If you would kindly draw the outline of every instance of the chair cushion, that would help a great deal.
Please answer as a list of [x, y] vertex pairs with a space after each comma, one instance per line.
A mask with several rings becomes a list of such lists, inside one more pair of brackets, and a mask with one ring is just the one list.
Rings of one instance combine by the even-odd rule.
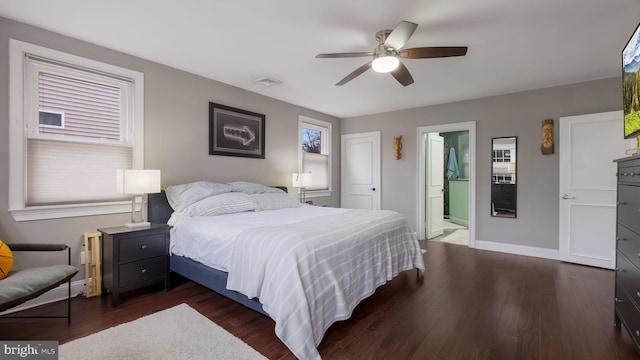
[[68, 265], [56, 265], [42, 267], [30, 268], [11, 272], [8, 276], [0, 281], [0, 312], [16, 306], [33, 298], [37, 297], [46, 292], [69, 280], [79, 271], [76, 267]]

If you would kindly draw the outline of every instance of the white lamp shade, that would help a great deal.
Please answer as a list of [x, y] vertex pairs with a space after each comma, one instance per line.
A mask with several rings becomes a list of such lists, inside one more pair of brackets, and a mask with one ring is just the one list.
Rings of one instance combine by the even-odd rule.
[[386, 73], [390, 72], [394, 70], [398, 67], [399, 63], [399, 59], [394, 56], [382, 56], [373, 60], [372, 65], [373, 70], [380, 73]]
[[161, 191], [161, 177], [160, 170], [138, 169], [117, 169], [116, 180], [116, 192], [124, 194], [138, 194], [157, 193]]
[[292, 176], [292, 183], [293, 187], [307, 187], [312, 185], [312, 174], [310, 173], [293, 173]]

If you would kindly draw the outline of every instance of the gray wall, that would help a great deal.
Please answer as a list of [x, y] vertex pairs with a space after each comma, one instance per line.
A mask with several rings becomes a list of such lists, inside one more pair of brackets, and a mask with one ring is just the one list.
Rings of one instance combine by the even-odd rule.
[[[476, 240], [513, 244], [552, 249], [559, 249], [558, 193], [559, 189], [558, 126], [559, 117], [620, 110], [622, 93], [619, 78], [611, 78], [564, 86], [459, 102], [345, 119], [341, 123], [341, 134], [347, 134], [378, 130], [382, 131], [382, 208], [400, 211], [415, 226], [418, 199], [413, 189], [417, 189], [417, 127], [462, 122], [475, 121], [477, 134], [476, 161]], [[490, 216], [491, 137], [518, 136], [518, 198], [517, 219], [494, 218]], [[541, 121], [554, 118], [555, 155], [543, 155], [539, 152], [542, 136]], [[402, 160], [393, 160], [393, 137], [403, 135], [404, 150]], [[595, 149], [606, 144], [593, 144]], [[619, 131], [622, 137], [622, 119]]]
[[[93, 231], [101, 227], [119, 226], [129, 220], [129, 214], [123, 214], [25, 222], [16, 222], [8, 211], [9, 151], [9, 56], [8, 51], [10, 38], [143, 72], [145, 79], [145, 167], [162, 170], [162, 186], [197, 180], [227, 181], [242, 180], [259, 182], [269, 185], [285, 185], [291, 187], [291, 173], [296, 172], [298, 159], [298, 116], [302, 115], [333, 123], [333, 139], [339, 139], [339, 119], [168, 67], [9, 20], [0, 17], [0, 197], [0, 239], [8, 242], [23, 241], [33, 242], [44, 241], [70, 244], [73, 250], [72, 261], [77, 265], [84, 232]], [[210, 101], [259, 113], [266, 115], [266, 160], [208, 155], [208, 105]], [[340, 158], [336, 155], [332, 164], [334, 191], [331, 197], [314, 199], [315, 203], [339, 206], [339, 180]], [[333, 141], [333, 153], [338, 156], [340, 141]]]

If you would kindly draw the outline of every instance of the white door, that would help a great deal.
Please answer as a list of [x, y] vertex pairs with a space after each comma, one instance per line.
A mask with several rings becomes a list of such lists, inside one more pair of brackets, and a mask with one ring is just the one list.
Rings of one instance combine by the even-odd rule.
[[444, 224], [444, 138], [437, 133], [429, 133], [427, 137], [426, 156], [428, 163], [426, 164], [427, 174], [427, 212], [426, 216], [428, 217], [426, 227], [427, 231], [426, 238], [430, 239], [443, 234]]
[[626, 149], [630, 147], [630, 142], [623, 139], [623, 111], [615, 111], [603, 113], [565, 117], [559, 119], [559, 213], [559, 240], [560, 260], [611, 269], [615, 268], [616, 198], [616, 166], [613, 160], [624, 156]]
[[380, 193], [380, 131], [364, 133], [341, 135], [341, 207], [345, 208], [378, 210], [381, 208]]

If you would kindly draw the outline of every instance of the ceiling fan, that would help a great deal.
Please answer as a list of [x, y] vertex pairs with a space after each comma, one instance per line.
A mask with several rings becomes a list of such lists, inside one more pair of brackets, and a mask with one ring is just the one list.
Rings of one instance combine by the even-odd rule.
[[373, 52], [360, 52], [319, 54], [315, 58], [335, 58], [358, 57], [373, 56], [372, 60], [357, 69], [338, 82], [337, 86], [343, 85], [360, 75], [370, 68], [373, 68], [375, 72], [390, 73], [399, 82], [405, 87], [415, 82], [407, 68], [400, 62], [399, 58], [413, 59], [436, 58], [458, 56], [464, 56], [467, 51], [467, 47], [424, 47], [412, 48], [401, 50], [417, 28], [417, 24], [406, 21], [402, 21], [392, 30], [382, 30], [376, 33], [376, 39], [379, 43], [376, 47]]

